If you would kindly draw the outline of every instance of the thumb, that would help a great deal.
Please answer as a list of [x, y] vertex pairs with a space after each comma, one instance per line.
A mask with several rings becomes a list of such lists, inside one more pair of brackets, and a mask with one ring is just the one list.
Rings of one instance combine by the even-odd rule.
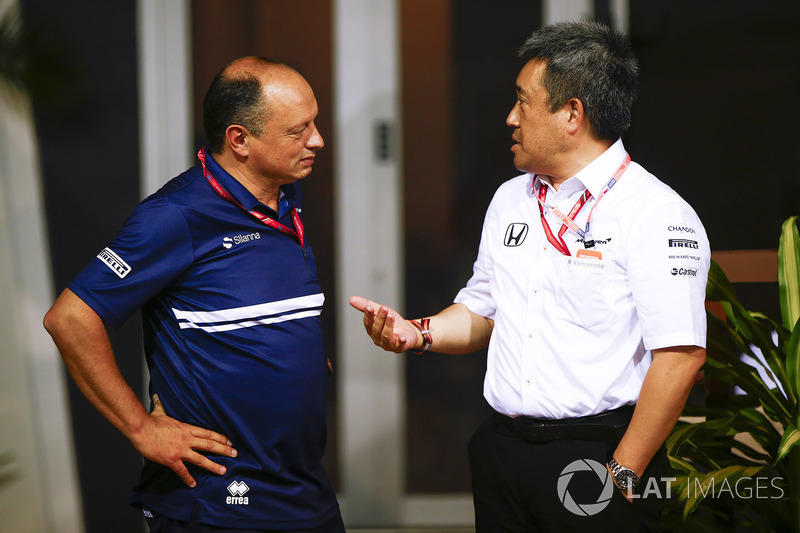
[[359, 296], [351, 296], [349, 299], [349, 304], [356, 309], [362, 312], [365, 312], [366, 307], [369, 300], [366, 298]]
[[153, 397], [153, 414], [165, 414], [165, 410], [157, 394], [154, 394]]

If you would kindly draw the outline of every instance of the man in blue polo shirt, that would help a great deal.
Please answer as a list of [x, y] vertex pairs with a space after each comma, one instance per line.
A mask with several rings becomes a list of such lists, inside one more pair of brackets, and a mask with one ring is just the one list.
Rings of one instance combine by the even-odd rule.
[[[213, 81], [204, 101], [204, 124], [210, 145], [197, 154], [201, 164], [176, 177], [138, 206], [117, 236], [63, 292], [45, 317], [45, 327], [54, 339], [75, 382], [96, 408], [130, 440], [147, 461], [130, 501], [144, 510], [152, 531], [176, 532], [265, 531], [344, 532], [336, 498], [321, 464], [326, 435], [325, 394], [328, 369], [320, 320], [324, 297], [319, 286], [313, 254], [305, 241], [301, 213], [301, 197], [296, 182], [311, 173], [316, 151], [325, 144], [314, 123], [318, 108], [312, 89], [301, 75], [287, 66], [249, 56], [230, 63]], [[149, 414], [119, 373], [104, 323], [119, 328], [138, 308], [142, 310], [144, 343], [154, 404]]]

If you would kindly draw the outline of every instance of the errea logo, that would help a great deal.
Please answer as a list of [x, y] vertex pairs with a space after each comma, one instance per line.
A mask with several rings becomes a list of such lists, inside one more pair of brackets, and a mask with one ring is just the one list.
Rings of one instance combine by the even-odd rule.
[[226, 488], [231, 495], [226, 498], [226, 504], [231, 505], [249, 505], [249, 498], [243, 495], [249, 491], [249, 486], [244, 482], [234, 481]]
[[241, 234], [231, 237], [223, 237], [223, 244], [222, 244], [225, 249], [229, 249], [236, 245], [248, 242], [253, 240], [257, 240], [261, 238], [260, 233], [256, 232], [254, 233], [245, 234]]

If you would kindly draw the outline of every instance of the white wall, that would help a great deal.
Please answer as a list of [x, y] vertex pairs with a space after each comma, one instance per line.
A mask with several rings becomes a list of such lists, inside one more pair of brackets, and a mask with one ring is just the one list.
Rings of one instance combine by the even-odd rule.
[[[2, 92], [0, 100], [0, 340], [0, 454], [9, 454], [12, 464], [0, 468], [0, 477], [7, 473], [11, 477], [0, 486], [0, 531], [17, 533], [80, 532], [83, 526], [67, 400], [65, 375], [60, 357], [41, 324], [42, 317], [53, 301], [53, 294], [36, 144], [30, 104], [25, 97], [12, 98], [8, 92]], [[0, 12], [4, 12], [12, 2], [2, 2]]]

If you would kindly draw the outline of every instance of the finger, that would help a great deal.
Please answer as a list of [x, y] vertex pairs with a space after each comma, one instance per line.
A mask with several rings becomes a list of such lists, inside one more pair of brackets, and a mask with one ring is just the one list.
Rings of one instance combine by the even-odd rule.
[[196, 438], [189, 443], [192, 450], [201, 450], [205, 452], [218, 455], [222, 455], [230, 457], [236, 457], [239, 452], [230, 446], [211, 439], [200, 438]]
[[373, 339], [376, 340], [380, 339], [382, 337], [385, 326], [386, 317], [388, 316], [388, 309], [384, 306], [380, 306], [374, 319], [372, 326]]
[[372, 330], [375, 314], [372, 308], [368, 304], [365, 308], [363, 322], [368, 334], [371, 336], [372, 334]]
[[349, 304], [356, 309], [362, 312], [364, 312], [367, 306], [370, 302], [368, 299], [360, 296], [352, 296], [349, 300]]
[[201, 438], [202, 439], [207, 439], [214, 442], [229, 446], [232, 446], [232, 442], [225, 436], [221, 434], [208, 429], [202, 428], [195, 426], [190, 425], [191, 431], [192, 436]]
[[389, 346], [392, 351], [398, 352], [402, 351], [402, 345], [404, 344], [404, 340], [395, 334], [394, 328], [395, 324], [395, 319], [393, 314], [389, 314], [386, 319], [385, 326], [383, 332], [383, 338], [387, 346]]
[[194, 452], [185, 459], [190, 461], [197, 466], [215, 474], [221, 475], [225, 474], [227, 470], [225, 467], [214, 462], [199, 453]]
[[194, 488], [197, 484], [196, 482], [189, 472], [185, 465], [180, 460], [178, 462], [172, 465], [167, 465], [172, 469], [173, 469], [183, 482], [190, 487]]

